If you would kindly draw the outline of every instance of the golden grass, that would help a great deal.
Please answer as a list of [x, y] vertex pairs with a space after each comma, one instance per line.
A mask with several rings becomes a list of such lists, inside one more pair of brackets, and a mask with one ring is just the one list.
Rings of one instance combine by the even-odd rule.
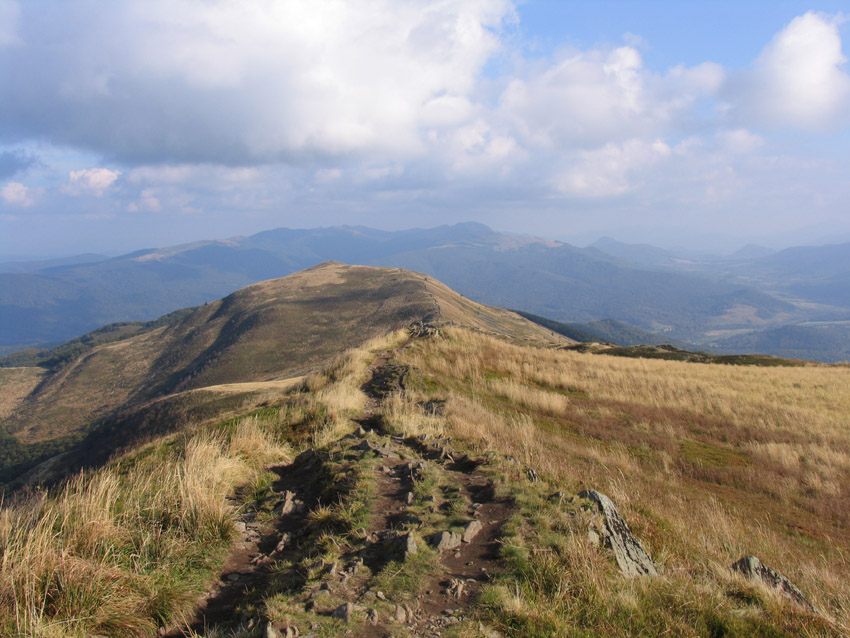
[[239, 394], [260, 392], [267, 391], [279, 394], [288, 392], [304, 381], [304, 377], [294, 377], [280, 380], [234, 383], [222, 384], [213, 385], [186, 391], [186, 393], [199, 392], [207, 392], [225, 394]]
[[398, 347], [407, 337], [407, 330], [398, 330], [371, 340], [360, 347], [346, 351], [322, 371], [307, 377], [304, 383], [303, 394], [296, 398], [296, 410], [300, 410], [305, 416], [312, 415], [321, 417], [311, 419], [311, 441], [314, 447], [322, 447], [352, 429], [352, 417], [364, 411], [368, 399], [360, 388], [368, 380], [370, 366], [378, 353]]
[[0, 395], [0, 419], [5, 419], [9, 417], [26, 397], [38, 385], [45, 373], [44, 369], [32, 367], [18, 367], [16, 368], [0, 368], [0, 387], [2, 391]]
[[185, 611], [191, 598], [201, 590], [204, 565], [211, 568], [233, 534], [232, 508], [225, 499], [237, 485], [250, 481], [269, 462], [290, 459], [290, 450], [273, 439], [255, 417], [241, 420], [232, 433], [205, 431], [185, 440], [175, 437], [139, 451], [122, 462], [91, 474], [81, 474], [55, 493], [41, 494], [32, 502], [4, 507], [0, 514], [0, 636], [135, 636], [153, 633], [162, 622]]
[[[517, 458], [516, 479], [521, 481], [525, 466], [533, 467], [546, 478], [551, 490], [596, 488], [612, 497], [667, 575], [686, 574], [714, 596], [735, 581], [727, 566], [745, 554], [755, 554], [796, 582], [816, 605], [837, 622], [850, 626], [850, 578], [847, 561], [850, 544], [850, 371], [845, 367], [766, 368], [609, 357], [555, 350], [522, 347], [472, 331], [450, 327], [441, 341], [420, 341], [400, 354], [400, 360], [423, 371], [427, 392], [389, 404], [403, 430], [405, 415], [416, 412], [411, 402], [429, 398], [448, 399], [445, 419], [425, 423], [428, 429], [463, 439], [481, 451], [494, 451]], [[422, 417], [415, 417], [410, 431], [423, 427]]]

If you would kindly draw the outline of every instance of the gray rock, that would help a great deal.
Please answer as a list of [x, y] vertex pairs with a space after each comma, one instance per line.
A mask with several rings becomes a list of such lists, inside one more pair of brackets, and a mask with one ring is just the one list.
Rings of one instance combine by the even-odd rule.
[[623, 574], [630, 577], [644, 575], [657, 575], [657, 568], [651, 559], [631, 532], [625, 522], [619, 514], [613, 502], [606, 496], [594, 490], [586, 490], [579, 493], [579, 497], [587, 499], [593, 502], [603, 517], [603, 522], [598, 531], [602, 544], [612, 550], [618, 566]]
[[367, 619], [370, 624], [374, 626], [378, 625], [379, 619], [378, 614], [376, 610], [371, 608], [367, 610]]
[[433, 534], [428, 537], [429, 544], [438, 551], [446, 551], [451, 550], [459, 546], [462, 541], [461, 535], [455, 532], [444, 531]]
[[300, 502], [295, 499], [295, 494], [288, 490], [284, 493], [283, 498], [274, 509], [273, 512], [276, 516], [280, 516], [287, 515], [295, 511], [300, 503]]
[[470, 543], [474, 538], [483, 528], [483, 526], [480, 521], [476, 520], [471, 520], [465, 527], [462, 536], [462, 542], [466, 543]]
[[731, 568], [748, 578], [758, 581], [777, 591], [783, 596], [809, 612], [816, 613], [815, 607], [809, 602], [798, 588], [786, 577], [765, 565], [755, 556], [746, 556], [735, 562]]
[[353, 603], [347, 602], [337, 607], [332, 613], [332, 617], [342, 620], [347, 623], [350, 622], [354, 609]]
[[265, 632], [264, 634], [265, 638], [283, 638], [282, 634], [274, 628], [271, 622], [266, 624]]
[[401, 458], [394, 451], [389, 448], [375, 445], [364, 439], [362, 442], [357, 445], [352, 447], [352, 449], [362, 451], [365, 453], [371, 452], [380, 457], [387, 459], [396, 459]]
[[465, 585], [463, 581], [458, 579], [452, 578], [449, 582], [446, 593], [450, 597], [455, 599], [459, 599], [462, 597]]
[[387, 551], [391, 556], [405, 561], [409, 556], [417, 553], [418, 549], [415, 539], [410, 533], [401, 534], [395, 533], [387, 538], [385, 546]]
[[397, 467], [396, 472], [400, 478], [408, 478], [413, 481], [421, 480], [423, 473], [423, 466], [422, 462], [413, 460]]
[[288, 533], [283, 533], [280, 540], [275, 549], [276, 552], [282, 552], [290, 544], [291, 540], [291, 535]]
[[403, 624], [407, 622], [407, 610], [401, 605], [396, 605], [395, 610], [395, 617], [396, 621]]

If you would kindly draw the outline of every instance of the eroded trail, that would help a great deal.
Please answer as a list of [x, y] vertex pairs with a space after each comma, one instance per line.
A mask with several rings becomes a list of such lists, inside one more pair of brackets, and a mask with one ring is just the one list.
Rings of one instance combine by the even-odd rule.
[[[205, 597], [188, 627], [172, 629], [170, 636], [202, 635], [214, 627], [227, 628], [232, 635], [292, 636], [345, 635], [368, 637], [397, 635], [400, 630], [410, 636], [437, 637], [450, 626], [474, 618], [473, 606], [478, 591], [500, 567], [498, 554], [501, 529], [514, 510], [510, 502], [498, 499], [482, 459], [473, 459], [452, 449], [450, 440], [439, 437], [390, 435], [383, 426], [382, 403], [393, 392], [403, 392], [407, 367], [392, 362], [392, 352], [379, 353], [362, 388], [368, 398], [357, 431], [324, 448], [304, 452], [290, 464], [271, 468], [278, 476], [264, 505], [272, 516], [258, 517], [257, 512], [246, 512], [237, 526], [242, 537], [227, 559], [219, 579]], [[346, 529], [345, 518], [334, 512], [351, 511], [356, 505], [362, 509], [359, 527]], [[277, 594], [283, 613], [269, 613], [264, 601]]]

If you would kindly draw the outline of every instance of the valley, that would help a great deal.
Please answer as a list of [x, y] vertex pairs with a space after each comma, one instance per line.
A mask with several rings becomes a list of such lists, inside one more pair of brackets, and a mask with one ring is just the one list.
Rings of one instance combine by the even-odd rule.
[[[649, 344], [669, 343], [718, 352], [771, 354], [833, 362], [848, 360], [846, 322], [850, 316], [850, 301], [846, 298], [847, 246], [794, 249], [746, 259], [684, 258], [650, 246], [633, 246], [609, 240], [582, 249], [563, 242], [498, 233], [480, 224], [464, 223], [434, 228], [391, 232], [359, 227], [272, 230], [228, 240], [213, 240], [132, 253], [92, 262], [52, 265], [23, 272], [21, 264], [13, 264], [0, 273], [0, 311], [3, 317], [0, 352], [19, 353], [63, 342], [110, 323], [123, 322], [124, 330], [138, 329], [131, 322], [149, 322], [180, 308], [211, 302], [240, 288], [262, 280], [281, 277], [328, 260], [417, 271], [441, 281], [467, 297], [481, 303], [509, 307], [563, 323], [580, 323], [600, 341], [617, 335], [603, 328], [597, 333], [590, 324], [613, 320], [642, 335]], [[822, 323], [816, 330], [810, 322]]]

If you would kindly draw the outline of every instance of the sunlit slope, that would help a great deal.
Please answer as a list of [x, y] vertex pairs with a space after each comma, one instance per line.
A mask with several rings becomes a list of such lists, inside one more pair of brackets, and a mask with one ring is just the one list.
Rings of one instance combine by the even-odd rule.
[[222, 299], [178, 315], [175, 322], [94, 347], [46, 373], [38, 369], [20, 369], [0, 375], [0, 383], [4, 384], [3, 431], [22, 444], [37, 444], [77, 434], [93, 422], [178, 392], [225, 384], [266, 382], [299, 376], [317, 368], [339, 352], [415, 322], [451, 322], [526, 339], [567, 342], [554, 334], [508, 311], [487, 307], [467, 300], [425, 276], [397, 269], [350, 266], [329, 262], [284, 278], [256, 283]]
[[[196, 636], [245, 635], [299, 629], [320, 635], [376, 635], [375, 615], [382, 635], [404, 635], [412, 622], [425, 629], [409, 635], [584, 637], [678, 636], [790, 638], [800, 636], [844, 638], [850, 624], [850, 577], [845, 565], [850, 545], [850, 368], [839, 366], [761, 367], [613, 357], [571, 351], [481, 328], [442, 324], [437, 331], [413, 326], [343, 352], [320, 371], [302, 380], [249, 381], [190, 389], [153, 400], [137, 412], [166, 427], [180, 421], [179, 433], [158, 437], [39, 499], [0, 507], [0, 635], [66, 636], [145, 635], [182, 623], [197, 606]], [[599, 521], [586, 489], [608, 496], [653, 562], [653, 571], [628, 575], [596, 532]], [[732, 570], [730, 565], [751, 554], [792, 580], [806, 605]], [[511, 322], [510, 316], [473, 307], [478, 321]], [[463, 544], [461, 537], [478, 516], [487, 530]], [[455, 551], [443, 551], [433, 540], [449, 534], [458, 531]], [[342, 269], [328, 266], [318, 272], [327, 291]], [[263, 398], [240, 409], [231, 401], [250, 392]], [[411, 274], [436, 300], [448, 293]], [[451, 615], [454, 634], [433, 629]], [[400, 534], [407, 539], [403, 556], [393, 550]], [[232, 595], [210, 604], [222, 585]], [[108, 436], [127, 436], [117, 425]]]
[[[526, 575], [522, 588], [509, 587], [491, 600], [499, 620], [518, 629], [516, 636], [541, 626], [555, 627], [549, 635], [572, 635], [566, 629], [581, 625], [605, 635], [653, 635], [652, 626], [666, 628], [678, 635], [795, 635], [792, 608], [761, 592], [744, 592], [728, 566], [750, 553], [791, 578], [824, 614], [846, 626], [850, 620], [850, 579], [845, 565], [850, 546], [850, 368], [845, 366], [757, 367], [624, 358], [524, 347], [465, 330], [449, 330], [442, 340], [422, 340], [398, 353], [398, 361], [419, 371], [423, 384], [384, 410], [393, 429], [438, 432], [470, 442], [478, 453], [498, 452], [517, 460], [517, 478], [533, 467], [548, 484], [542, 494], [597, 489], [613, 498], [660, 568], [664, 578], [636, 587], [601, 575], [584, 538], [571, 537], [568, 543], [555, 542], [558, 526], [535, 514], [518, 551]], [[740, 619], [740, 633], [676, 633], [709, 621], [713, 614], [728, 618], [730, 628]], [[441, 418], [422, 417], [420, 405], [436, 400], [446, 401]], [[786, 628], [773, 633], [763, 625]]]

